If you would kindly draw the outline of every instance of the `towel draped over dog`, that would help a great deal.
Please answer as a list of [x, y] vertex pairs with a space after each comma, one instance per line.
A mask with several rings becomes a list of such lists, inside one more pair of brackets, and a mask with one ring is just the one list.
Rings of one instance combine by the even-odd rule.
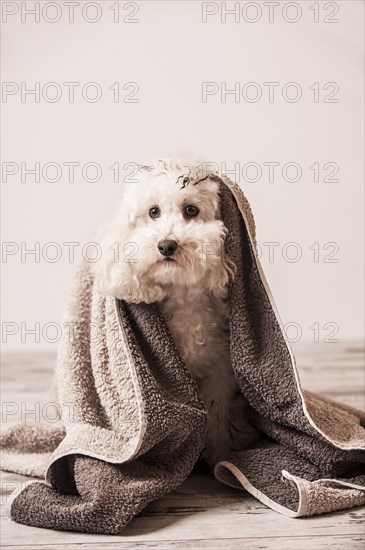
[[[2, 436], [2, 469], [36, 477], [45, 477], [45, 482], [32, 481], [11, 497], [10, 515], [17, 522], [40, 527], [94, 533], [120, 533], [124, 526], [150, 502], [174, 489], [187, 478], [202, 452], [207, 421], [207, 413], [199, 397], [196, 385], [178, 352], [158, 304], [129, 304], [96, 291], [90, 267], [85, 261], [77, 273], [65, 319], [72, 329], [63, 335], [57, 362], [58, 401], [62, 414], [62, 427], [47, 424], [22, 424], [8, 429]], [[365, 503], [365, 416], [362, 412], [302, 390], [291, 351], [284, 337], [280, 319], [256, 253], [254, 220], [248, 203], [239, 187], [228, 180], [211, 175], [219, 183], [221, 218], [228, 230], [225, 246], [237, 269], [229, 288], [229, 318], [231, 362], [239, 388], [249, 403], [253, 423], [263, 435], [254, 446], [226, 457], [215, 465], [214, 473], [217, 479], [229, 485], [246, 490], [272, 509], [292, 517], [307, 516], [355, 507]]]

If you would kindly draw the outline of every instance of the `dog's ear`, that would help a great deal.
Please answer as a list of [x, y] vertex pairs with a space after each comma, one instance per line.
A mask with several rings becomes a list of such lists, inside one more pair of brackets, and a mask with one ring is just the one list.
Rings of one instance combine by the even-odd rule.
[[220, 222], [222, 225], [220, 240], [212, 244], [212, 248], [207, 254], [207, 258], [209, 261], [209, 271], [207, 283], [210, 291], [217, 297], [225, 297], [228, 283], [234, 279], [236, 268], [235, 264], [231, 259], [226, 248], [227, 228]]
[[165, 296], [165, 292], [160, 285], [146, 284], [142, 276], [136, 268], [140, 259], [138, 246], [134, 239], [133, 228], [134, 230], [135, 216], [124, 204], [114, 220], [101, 227], [97, 236], [97, 241], [101, 250], [101, 258], [91, 266], [95, 279], [96, 286], [100, 292], [110, 295], [130, 303], [150, 303], [162, 300]]
[[93, 264], [92, 269], [97, 287], [101, 292], [121, 298], [125, 298], [131, 285], [132, 270], [127, 252], [128, 243], [132, 240], [128, 236], [130, 232], [130, 218], [127, 211], [122, 207], [114, 219], [100, 227], [96, 240], [100, 247], [101, 253], [100, 259]]
[[209, 289], [215, 296], [220, 297], [225, 297], [226, 293], [227, 285], [234, 277], [236, 266], [232, 261], [223, 250], [220, 261], [214, 262], [208, 276], [208, 285]]

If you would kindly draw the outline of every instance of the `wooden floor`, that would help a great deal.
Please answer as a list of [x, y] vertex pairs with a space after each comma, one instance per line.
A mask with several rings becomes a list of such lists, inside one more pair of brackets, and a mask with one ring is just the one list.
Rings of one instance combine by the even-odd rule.
[[[2, 499], [1, 504], [1, 548], [22, 549], [37, 548], [41, 549], [98, 550], [104, 548], [127, 549], [185, 549], [206, 548], [211, 550], [224, 548], [235, 549], [319, 550], [323, 549], [340, 550], [365, 550], [364, 508], [312, 518], [298, 519], [287, 518], [269, 509], [248, 494], [225, 486], [211, 478], [195, 473], [180, 487], [172, 493], [151, 504], [128, 525], [121, 537], [68, 533], [29, 527], [14, 523], [5, 514], [4, 509], [7, 498], [14, 488], [28, 479], [22, 476], [1, 472]], [[303, 387], [354, 406], [364, 409], [364, 352], [358, 343], [350, 342], [346, 344], [301, 344], [294, 347]], [[1, 373], [2, 383], [2, 401], [18, 403], [19, 409], [8, 419], [8, 423], [19, 421], [25, 406], [45, 402], [43, 393], [49, 388], [54, 358], [52, 354], [7, 354], [3, 356]]]

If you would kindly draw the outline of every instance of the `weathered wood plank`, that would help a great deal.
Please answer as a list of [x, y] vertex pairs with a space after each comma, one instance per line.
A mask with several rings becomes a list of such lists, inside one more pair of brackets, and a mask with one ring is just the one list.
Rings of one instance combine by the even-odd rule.
[[116, 548], [123, 550], [179, 550], [185, 549], [190, 550], [201, 549], [218, 550], [222, 549], [235, 550], [292, 550], [296, 549], [301, 550], [305, 548], [307, 550], [363, 550], [364, 546], [364, 539], [358, 536], [348, 535], [333, 535], [335, 536], [306, 537], [286, 537], [268, 538], [264, 537], [250, 538], [238, 538], [226, 539], [222, 538], [214, 539], [196, 539], [188, 541], [177, 540], [153, 541], [119, 541], [113, 542], [112, 536], [110, 542], [104, 542], [69, 544], [68, 543], [52, 545], [47, 544], [9, 545], [2, 545], [2, 549], [21, 550], [29, 550], [29, 548], [37, 548], [43, 550], [65, 550], [106, 550]]
[[[49, 545], [61, 545], [95, 543], [131, 544], [134, 548], [137, 541], [146, 543], [157, 542], [162, 546], [166, 542], [173, 540], [188, 543], [192, 546], [196, 540], [213, 540], [222, 539], [234, 541], [238, 539], [249, 539], [256, 540], [258, 548], [263, 539], [273, 541], [280, 539], [280, 549], [282, 539], [289, 539], [294, 538], [309, 541], [316, 541], [315, 549], [321, 545], [321, 539], [327, 539], [329, 549], [333, 547], [329, 540], [340, 537], [364, 542], [363, 524], [358, 523], [352, 524], [351, 518], [343, 516], [337, 525], [337, 517], [326, 522], [321, 517], [316, 526], [311, 520], [291, 520], [281, 521], [275, 526], [276, 518], [262, 517], [255, 516], [252, 522], [252, 516], [245, 511], [238, 515], [236, 510], [231, 510], [223, 516], [219, 513], [207, 515], [204, 519], [200, 514], [192, 512], [188, 515], [175, 515], [171, 513], [162, 517], [136, 518], [125, 530], [123, 536], [92, 535], [62, 532], [39, 529], [16, 524], [6, 518], [3, 522], [3, 533], [8, 536], [2, 536], [2, 548], [6, 546]], [[302, 548], [293, 543], [290, 548]], [[360, 516], [357, 521], [361, 520]]]

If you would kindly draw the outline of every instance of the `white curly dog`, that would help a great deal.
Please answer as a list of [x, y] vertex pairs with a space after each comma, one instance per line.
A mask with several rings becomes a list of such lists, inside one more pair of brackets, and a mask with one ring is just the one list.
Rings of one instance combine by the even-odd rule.
[[219, 186], [210, 173], [204, 174], [203, 165], [191, 167], [170, 161], [159, 161], [155, 166], [140, 166], [138, 182], [127, 184], [116, 218], [102, 228], [98, 240], [102, 249], [102, 260], [94, 264], [95, 277], [100, 290], [129, 302], [158, 302], [180, 354], [197, 385], [201, 399], [208, 412], [208, 425], [202, 458], [211, 465], [231, 452], [249, 446], [257, 435], [245, 417], [246, 403], [237, 385], [230, 362], [227, 294], [229, 281], [234, 275], [235, 266], [225, 253], [224, 242], [227, 230], [219, 217]]

